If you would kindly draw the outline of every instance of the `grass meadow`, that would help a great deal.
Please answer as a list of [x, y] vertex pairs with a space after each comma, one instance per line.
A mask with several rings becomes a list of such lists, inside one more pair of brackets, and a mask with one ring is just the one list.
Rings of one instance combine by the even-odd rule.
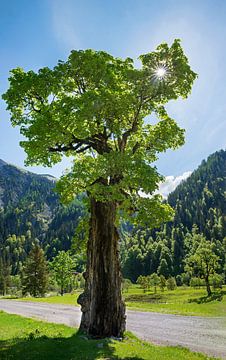
[[174, 347], [158, 346], [139, 340], [130, 333], [126, 333], [125, 339], [121, 341], [111, 339], [91, 340], [81, 334], [75, 329], [63, 325], [53, 324], [4, 313], [0, 311], [0, 360], [20, 360], [24, 359], [31, 360], [122, 360], [173, 360], [177, 359], [184, 360], [201, 360], [214, 359], [198, 353], [193, 353], [186, 349], [179, 347]]

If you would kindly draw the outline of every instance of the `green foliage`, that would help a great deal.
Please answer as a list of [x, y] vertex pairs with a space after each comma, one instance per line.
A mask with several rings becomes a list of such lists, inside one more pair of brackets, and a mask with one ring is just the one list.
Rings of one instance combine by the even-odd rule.
[[[174, 244], [176, 274], [180, 269], [180, 264], [185, 254], [190, 246], [191, 238], [195, 232], [203, 234], [208, 239], [216, 243], [218, 248], [222, 245], [226, 230], [224, 218], [225, 191], [226, 171], [226, 150], [221, 150], [209, 156], [207, 160], [203, 160], [200, 166], [192, 174], [188, 179], [180, 184], [173, 193], [169, 195], [168, 200], [169, 204], [175, 209], [175, 215], [172, 226], [172, 239]], [[219, 254], [221, 258], [221, 270], [223, 270], [223, 265], [225, 261], [225, 251], [219, 250]]]
[[210, 276], [210, 283], [213, 287], [214, 290], [218, 289], [222, 289], [222, 287], [224, 283], [224, 281], [223, 276], [215, 273], [215, 274]]
[[[19, 68], [12, 70], [9, 80], [10, 87], [3, 97], [11, 114], [12, 126], [19, 126], [21, 132], [27, 140], [20, 142], [26, 152], [28, 164], [41, 164], [49, 166], [59, 162], [64, 154], [75, 157], [72, 170], [61, 178], [57, 186], [65, 202], [74, 199], [75, 195], [85, 191], [92, 197], [101, 201], [116, 201], [124, 216], [136, 214], [130, 218], [135, 222], [147, 224], [151, 226], [159, 226], [163, 220], [172, 219], [172, 210], [169, 205], [161, 202], [161, 197], [153, 194], [162, 178], [150, 164], [156, 160], [159, 153], [170, 148], [174, 149], [183, 144], [184, 140], [183, 131], [167, 113], [164, 105], [171, 100], [179, 97], [186, 98], [190, 92], [196, 75], [190, 68], [179, 41], [175, 40], [170, 48], [167, 44], [160, 45], [155, 52], [139, 56], [142, 66], [138, 69], [134, 67], [133, 60], [129, 58], [123, 60], [112, 56], [102, 51], [84, 50], [72, 51], [66, 62], [59, 61], [53, 69], [46, 68], [40, 69], [37, 73]], [[167, 75], [163, 79], [155, 77], [158, 66], [167, 66]], [[147, 121], [147, 116], [154, 113], [159, 121], [154, 125]], [[153, 195], [150, 197], [141, 197], [139, 190]]]
[[159, 275], [164, 275], [162, 276], [167, 277], [171, 274], [170, 273], [167, 262], [165, 258], [162, 258], [160, 262], [160, 264], [158, 268], [158, 271], [157, 271]]
[[124, 279], [123, 277], [122, 284], [122, 292], [128, 292], [129, 289], [132, 285], [132, 283], [130, 279]]
[[60, 292], [63, 297], [64, 292], [70, 287], [72, 291], [72, 287], [74, 281], [75, 281], [74, 277], [76, 276], [75, 271], [75, 263], [74, 259], [70, 256], [69, 252], [61, 251], [60, 251], [56, 257], [53, 260], [51, 264], [51, 268], [52, 268], [55, 274], [57, 284], [60, 286]]
[[158, 275], [155, 273], [154, 273], [150, 275], [149, 280], [152, 287], [153, 285], [154, 289], [154, 292], [156, 295], [157, 291], [157, 287], [160, 283], [160, 279]]
[[[160, 229], [153, 231], [143, 228], [138, 230], [125, 222], [121, 223], [121, 246], [120, 250], [123, 276], [135, 282], [139, 275], [147, 275], [154, 272], [158, 273], [163, 265], [166, 270], [165, 277], [181, 274], [183, 285], [189, 286], [190, 275], [185, 273], [183, 260], [189, 254], [192, 247], [194, 235], [199, 233], [200, 229], [211, 236], [211, 242], [215, 244], [215, 252], [220, 257], [218, 273], [223, 275], [225, 266], [226, 243], [223, 237], [225, 230], [225, 225], [222, 219], [224, 199], [223, 195], [224, 187], [218, 186], [225, 178], [225, 151], [220, 151], [212, 155], [185, 181], [169, 197], [172, 206], [176, 201], [175, 218], [174, 223], [169, 223]], [[0, 257], [7, 259], [10, 272], [14, 275], [20, 273], [24, 262], [33, 245], [33, 240], [36, 236], [40, 239], [48, 258], [52, 258], [61, 250], [67, 251], [72, 247], [72, 252], [76, 257], [76, 271], [80, 272], [84, 271], [85, 258], [84, 249], [86, 244], [88, 219], [84, 204], [85, 198], [81, 196], [68, 206], [59, 205], [59, 201], [57, 195], [53, 193], [54, 182], [38, 175], [22, 171], [12, 166], [6, 164], [0, 167], [0, 183], [5, 192], [0, 196], [4, 206], [0, 212]], [[211, 202], [202, 202], [207, 186], [213, 194]], [[192, 217], [196, 222], [197, 226], [191, 227]], [[179, 262], [175, 252], [176, 247], [180, 255]], [[47, 212], [45, 202], [49, 206]], [[218, 229], [215, 233], [212, 229]], [[177, 229], [176, 233], [173, 229]]]
[[9, 294], [13, 296], [17, 296], [20, 297], [22, 293], [21, 291], [22, 287], [21, 280], [21, 276], [19, 275], [15, 275], [10, 277], [10, 283]]
[[176, 281], [174, 277], [169, 277], [166, 282], [167, 289], [173, 291], [171, 290], [175, 290], [177, 286], [176, 283]]
[[148, 276], [144, 276], [140, 275], [137, 280], [137, 284], [140, 285], [140, 286], [143, 290], [145, 292], [149, 289], [151, 285], [154, 289], [154, 293], [157, 293], [157, 287], [160, 283], [160, 277], [155, 273], [154, 273]]
[[192, 277], [190, 281], [190, 286], [196, 288], [196, 287], [201, 288], [199, 287], [205, 285], [205, 284], [204, 280], [198, 277]]
[[26, 261], [23, 269], [22, 278], [22, 284], [23, 288], [22, 290], [23, 294], [29, 294], [35, 297], [42, 296], [44, 295], [47, 289], [48, 281], [48, 269], [47, 262], [45, 258], [43, 250], [37, 245], [35, 245], [29, 254]]
[[11, 281], [10, 277], [11, 269], [8, 259], [4, 257], [0, 257], [0, 292], [3, 296], [6, 295], [9, 285], [10, 287]]
[[194, 238], [193, 247], [191, 251], [191, 255], [186, 258], [186, 269], [195, 275], [196, 274], [205, 280], [208, 295], [211, 295], [210, 285], [209, 281], [210, 275], [215, 275], [216, 270], [219, 268], [219, 257], [215, 253], [215, 245], [209, 241], [208, 241], [202, 236], [195, 235]]
[[183, 282], [182, 281], [182, 276], [181, 275], [177, 275], [175, 279], [176, 279], [176, 285], [178, 286], [182, 286]]
[[189, 273], [187, 272], [185, 273], [183, 273], [181, 274], [182, 284], [186, 286], [189, 286], [190, 284], [191, 277]]
[[137, 284], [140, 285], [140, 286], [143, 290], [145, 293], [148, 289], [149, 291], [150, 285], [150, 278], [148, 276], [144, 276], [140, 275], [137, 280]]
[[166, 280], [164, 276], [162, 275], [160, 275], [159, 278], [160, 281], [159, 284], [161, 291], [165, 291], [164, 290], [166, 286]]
[[226, 281], [225, 273], [226, 265], [226, 241], [224, 237], [226, 231], [224, 217], [225, 192], [226, 171], [226, 151], [222, 150], [211, 155], [207, 160], [202, 162], [198, 169], [185, 181], [180, 184], [174, 192], [169, 195], [168, 201], [175, 210], [175, 216], [173, 221], [164, 225], [159, 229], [150, 230], [148, 227], [130, 227], [126, 224], [122, 237], [121, 251], [122, 253], [122, 265], [123, 275], [135, 282], [139, 275], [147, 275], [154, 272], [161, 273], [166, 277], [181, 275], [183, 284], [189, 286], [190, 279], [191, 275], [185, 273], [185, 258], [190, 255], [190, 252], [193, 247], [194, 236], [197, 236], [196, 245], [200, 240], [199, 234], [206, 234], [214, 245], [214, 251], [219, 258], [219, 268], [217, 272], [224, 275], [224, 281]]
[[[12, 275], [21, 274], [22, 266], [33, 246], [33, 238], [38, 238], [49, 260], [61, 250], [69, 250], [74, 242], [75, 231], [82, 219], [85, 219], [87, 210], [85, 208], [84, 199], [84, 195], [76, 198], [70, 205], [66, 206], [60, 204], [59, 197], [54, 191], [55, 183], [55, 179], [47, 176], [43, 176], [34, 174], [4, 163], [0, 168], [1, 205], [0, 212], [0, 257], [7, 260]], [[73, 252], [81, 253], [80, 268], [76, 271], [82, 271], [82, 267], [84, 263], [84, 252], [85, 240], [83, 244], [82, 234], [78, 234], [77, 239], [77, 245]]]

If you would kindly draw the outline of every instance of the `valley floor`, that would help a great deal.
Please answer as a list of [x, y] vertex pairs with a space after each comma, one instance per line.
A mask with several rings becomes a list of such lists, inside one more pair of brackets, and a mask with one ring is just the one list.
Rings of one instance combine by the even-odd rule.
[[[168, 314], [203, 316], [209, 316], [213, 317], [226, 316], [226, 286], [224, 286], [222, 290], [218, 290], [213, 293], [212, 297], [207, 297], [205, 289], [202, 288], [196, 289], [189, 287], [179, 287], [175, 290], [172, 291], [166, 290], [162, 293], [159, 289], [155, 295], [153, 291], [144, 292], [139, 286], [134, 285], [123, 294], [127, 308], [135, 310], [156, 312]], [[42, 298], [32, 298], [33, 301], [43, 302], [56, 304], [73, 305], [77, 306], [77, 299], [79, 292], [72, 294], [64, 294], [64, 296], [50, 296]], [[32, 299], [27, 297], [19, 300], [30, 301]]]

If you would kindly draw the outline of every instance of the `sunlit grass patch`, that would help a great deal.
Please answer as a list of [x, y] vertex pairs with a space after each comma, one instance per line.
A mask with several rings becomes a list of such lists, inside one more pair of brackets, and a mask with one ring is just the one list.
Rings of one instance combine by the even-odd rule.
[[58, 325], [21, 317], [0, 312], [0, 360], [20, 360], [24, 359], [31, 360], [92, 360], [96, 359], [103, 360], [151, 360], [173, 360], [177, 359], [184, 360], [201, 360], [214, 359], [198, 353], [193, 353], [186, 349], [179, 347], [174, 347], [158, 346], [142, 341], [138, 339], [130, 333], [126, 333], [125, 339], [121, 341], [113, 339], [90, 340], [75, 329], [62, 325]]

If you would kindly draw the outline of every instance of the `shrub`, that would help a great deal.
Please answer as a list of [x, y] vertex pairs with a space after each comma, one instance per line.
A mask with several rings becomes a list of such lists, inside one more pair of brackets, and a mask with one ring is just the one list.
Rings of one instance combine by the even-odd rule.
[[170, 290], [175, 290], [177, 286], [176, 283], [176, 281], [174, 277], [170, 277], [166, 282], [167, 289]]
[[122, 282], [122, 292], [128, 292], [128, 290], [132, 285], [132, 283], [130, 279], [123, 279]]
[[154, 292], [156, 295], [157, 291], [157, 286], [159, 285], [160, 281], [160, 280], [159, 276], [155, 273], [151, 274], [149, 277], [149, 281], [152, 287], [153, 285], [154, 289]]
[[183, 284], [181, 275], [177, 275], [176, 278], [176, 285], [178, 286], [182, 286]]
[[166, 286], [166, 280], [164, 276], [162, 275], [161, 274], [159, 278], [160, 280], [160, 287], [161, 291], [165, 291], [164, 290]]
[[205, 284], [204, 280], [198, 277], [192, 277], [190, 281], [190, 286], [194, 288], [196, 287], [200, 288], [200, 286], [205, 286]]
[[182, 284], [188, 286], [190, 285], [190, 280], [191, 278], [190, 274], [186, 272], [187, 273], [183, 273], [181, 274]]
[[137, 280], [137, 285], [138, 283], [145, 293], [149, 288], [150, 286], [149, 278], [148, 276], [144, 276], [140, 275]]
[[212, 288], [217, 289], [222, 288], [223, 284], [224, 281], [222, 276], [218, 274], [215, 274], [211, 276], [210, 279], [210, 284], [214, 287]]

